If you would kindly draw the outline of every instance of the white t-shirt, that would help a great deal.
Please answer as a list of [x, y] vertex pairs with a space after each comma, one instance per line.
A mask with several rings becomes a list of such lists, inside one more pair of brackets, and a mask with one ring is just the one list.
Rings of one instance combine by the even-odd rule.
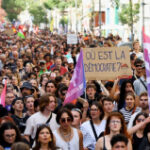
[[[43, 124], [46, 124], [46, 122], [50, 116], [47, 116], [47, 117], [42, 114], [41, 112], [38, 112], [34, 114], [27, 120], [26, 124], [26, 128], [24, 134], [25, 135], [30, 135], [32, 138], [33, 139], [35, 138], [36, 132], [38, 127]], [[52, 117], [49, 123], [48, 124], [52, 131], [56, 130], [59, 126], [56, 121], [56, 114], [52, 113]]]
[[[96, 144], [96, 140], [94, 134], [89, 120], [85, 122], [81, 125], [81, 127], [80, 128], [82, 133], [85, 134], [87, 132], [91, 135], [94, 146]], [[106, 120], [103, 120], [99, 123], [101, 124], [96, 125], [98, 124], [93, 124], [97, 135], [98, 136], [103, 132], [105, 131], [106, 124]], [[82, 132], [83, 131], [85, 132]]]

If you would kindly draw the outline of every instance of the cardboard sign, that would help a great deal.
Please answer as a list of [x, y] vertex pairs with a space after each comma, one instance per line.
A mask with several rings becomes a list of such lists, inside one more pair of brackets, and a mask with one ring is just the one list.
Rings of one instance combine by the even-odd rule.
[[77, 44], [78, 43], [78, 39], [76, 34], [67, 34], [67, 44]]
[[127, 47], [110, 47], [112, 48], [106, 47], [102, 47], [104, 48], [84, 48], [83, 51], [84, 68], [85, 72], [86, 80], [96, 80], [94, 79], [101, 80], [109, 80], [114, 79], [118, 77], [122, 78], [131, 77], [132, 74], [130, 61], [129, 52], [129, 48]]

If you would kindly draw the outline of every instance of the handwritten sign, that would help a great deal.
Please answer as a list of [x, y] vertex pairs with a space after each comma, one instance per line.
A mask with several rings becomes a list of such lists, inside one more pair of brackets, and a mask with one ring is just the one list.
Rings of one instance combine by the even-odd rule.
[[123, 78], [131, 76], [132, 74], [130, 62], [129, 52], [129, 48], [127, 47], [112, 47], [110, 48], [105, 47], [101, 48], [84, 48], [83, 51], [84, 68], [85, 72], [86, 80], [96, 79], [99, 80], [107, 80], [114, 79], [117, 77]]
[[67, 44], [77, 44], [78, 42], [77, 35], [75, 34], [67, 34]]

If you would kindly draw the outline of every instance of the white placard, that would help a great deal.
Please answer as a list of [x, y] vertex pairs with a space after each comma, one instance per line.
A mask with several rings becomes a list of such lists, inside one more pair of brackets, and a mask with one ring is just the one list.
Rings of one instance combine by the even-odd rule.
[[67, 34], [67, 44], [77, 44], [78, 42], [77, 35], [75, 34]]

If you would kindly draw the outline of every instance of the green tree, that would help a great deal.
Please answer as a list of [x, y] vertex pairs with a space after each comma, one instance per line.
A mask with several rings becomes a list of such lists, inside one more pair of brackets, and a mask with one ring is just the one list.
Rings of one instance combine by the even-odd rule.
[[20, 13], [22, 11], [26, 8], [26, 4], [24, 0], [2, 0], [2, 8], [6, 11], [7, 15], [7, 17], [11, 22], [13, 19], [17, 19], [17, 17]]
[[33, 19], [34, 24], [39, 25], [41, 23], [46, 23], [46, 25], [48, 21], [47, 16], [47, 14], [45, 8], [41, 6], [35, 6], [29, 9], [30, 14], [34, 17], [34, 21]]
[[61, 23], [64, 29], [66, 23], [66, 26], [68, 24], [68, 20], [67, 17], [62, 17], [60, 20], [60, 25]]
[[[124, 5], [122, 5], [121, 10], [119, 14], [119, 17], [122, 24], [126, 24], [130, 26], [132, 25], [132, 22], [135, 23], [139, 20], [139, 13], [140, 5], [141, 4], [137, 3], [133, 5], [131, 9], [131, 5], [130, 4], [126, 5], [128, 4]], [[132, 10], [132, 14], [131, 16], [131, 12]]]

